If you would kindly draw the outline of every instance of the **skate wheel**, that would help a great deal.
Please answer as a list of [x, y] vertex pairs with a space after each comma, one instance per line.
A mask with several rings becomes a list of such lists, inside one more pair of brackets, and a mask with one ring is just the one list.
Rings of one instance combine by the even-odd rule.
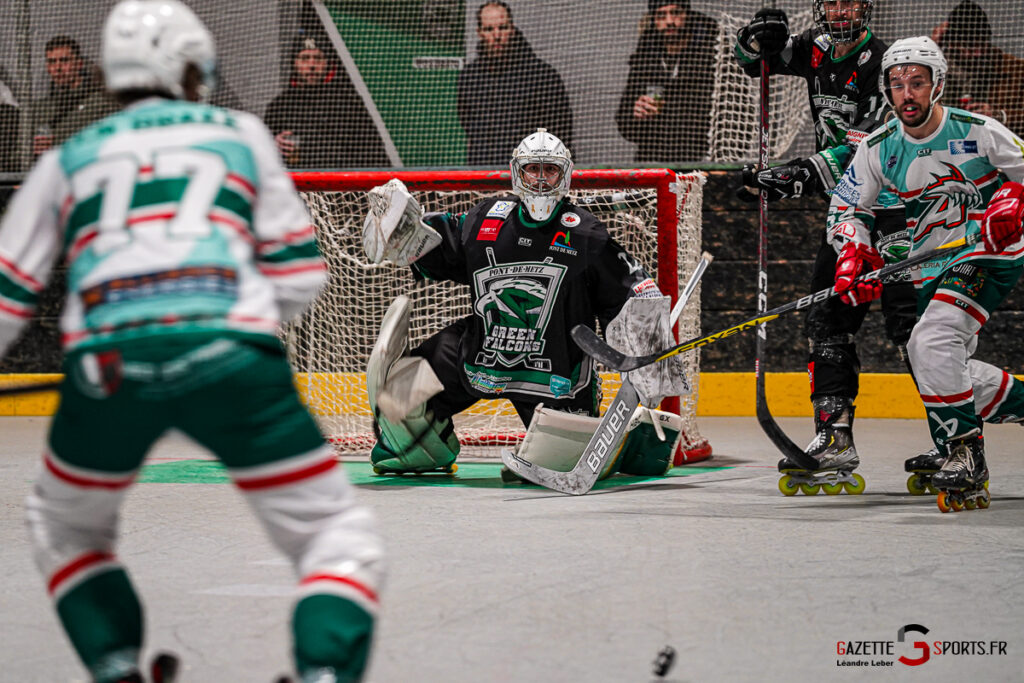
[[917, 474], [912, 474], [908, 479], [906, 483], [907, 489], [911, 495], [919, 496], [920, 495], [924, 495], [929, 489], [923, 484], [919, 475]]
[[446, 467], [445, 467], [444, 471], [450, 474], [455, 474], [458, 470], [458, 465], [454, 463], [452, 463], [452, 464]]
[[965, 505], [964, 501], [955, 496], [950, 498], [949, 503], [952, 510], [957, 512], [965, 510]]
[[983, 485], [983, 488], [987, 491], [989, 488], [989, 480], [986, 480]]
[[373, 466], [373, 471], [376, 475], [381, 476], [382, 476], [387, 472], [381, 468], [375, 466], [374, 468]]
[[847, 493], [851, 495], [857, 495], [862, 494], [866, 487], [866, 483], [864, 479], [860, 474], [855, 473], [851, 475], [855, 482], [844, 482], [843, 485]]
[[785, 475], [779, 479], [778, 486], [781, 493], [786, 496], [794, 496], [799, 489], [799, 485], [794, 483], [790, 475]]
[[842, 481], [834, 484], [823, 484], [821, 487], [826, 495], [838, 495], [843, 491], [844, 487]]
[[938, 494], [936, 502], [939, 510], [943, 513], [947, 513], [951, 511], [951, 508], [948, 501], [948, 497], [946, 492], [940, 491]]
[[977, 500], [977, 507], [980, 509], [987, 509], [990, 505], [990, 496], [987, 490], [980, 494]]
[[927, 486], [927, 490], [929, 494], [934, 495], [938, 495], [940, 491], [936, 488], [935, 488], [933, 484], [929, 483]]
[[964, 501], [964, 505], [967, 510], [972, 510], [976, 509], [977, 505], [975, 499], [969, 499]]
[[800, 489], [804, 495], [811, 496], [816, 495], [820, 488], [820, 484], [804, 483], [800, 485]]

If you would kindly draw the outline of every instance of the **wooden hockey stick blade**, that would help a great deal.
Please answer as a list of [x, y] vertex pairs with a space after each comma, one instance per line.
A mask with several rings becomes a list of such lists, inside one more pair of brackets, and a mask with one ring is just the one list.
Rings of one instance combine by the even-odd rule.
[[[576, 325], [571, 332], [572, 338], [582, 350], [608, 368], [621, 372], [627, 372], [693, 349], [708, 345], [771, 321], [787, 313], [805, 309], [812, 304], [839, 295], [833, 286], [772, 309], [759, 316], [744, 321], [726, 329], [705, 336], [692, 339], [659, 352], [642, 356], [628, 356], [610, 346], [590, 328], [584, 325]], [[881, 280], [896, 272], [918, 265], [941, 256], [944, 251], [976, 243], [981, 236], [973, 234], [939, 247], [910, 257], [906, 260], [888, 265], [859, 277], [856, 281]]]
[[45, 392], [59, 389], [62, 383], [58, 381], [56, 382], [45, 382], [33, 384], [16, 385], [4, 386], [0, 385], [0, 396], [10, 396]]
[[616, 395], [586, 447], [580, 459], [571, 471], [563, 472], [550, 469], [521, 458], [512, 451], [503, 451], [502, 462], [521, 478], [553, 490], [571, 495], [582, 495], [591, 490], [608, 463], [619, 454], [631, 418], [639, 404], [639, 395], [628, 379], [624, 378]]

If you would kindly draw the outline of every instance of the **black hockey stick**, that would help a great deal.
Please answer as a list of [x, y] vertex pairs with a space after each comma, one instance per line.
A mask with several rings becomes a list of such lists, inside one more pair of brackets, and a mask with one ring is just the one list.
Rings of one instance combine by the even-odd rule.
[[[610, 460], [619, 454], [630, 421], [640, 402], [638, 393], [627, 378], [623, 376], [620, 388], [573, 469], [568, 471], [553, 470], [527, 460], [511, 450], [502, 452], [503, 463], [515, 474], [528, 481], [562, 493], [581, 496], [591, 490]], [[685, 305], [695, 290], [712, 257], [708, 252], [704, 252], [698, 264], [670, 314], [670, 325], [674, 326]]]
[[14, 385], [4, 386], [0, 385], [0, 397], [7, 396], [11, 396], [35, 393], [40, 393], [59, 389], [61, 385], [61, 381], [55, 381], [51, 382], [44, 382], [33, 384]]
[[[755, 402], [757, 419], [763, 430], [776, 447], [785, 455], [807, 469], [817, 469], [817, 465], [782, 430], [770, 412], [766, 396], [766, 367], [765, 363], [767, 339], [766, 325], [763, 321], [758, 325], [755, 349]], [[768, 228], [767, 223], [768, 195], [767, 190], [762, 188], [759, 194], [758, 265], [757, 294], [756, 311], [762, 317], [767, 311], [768, 249]], [[758, 171], [769, 168], [770, 155], [769, 142], [770, 135], [769, 102], [770, 83], [769, 58], [762, 52], [760, 63], [760, 139]], [[761, 3], [774, 9], [775, 1]]]
[[[589, 355], [609, 369], [621, 372], [627, 372], [693, 349], [711, 344], [775, 319], [791, 312], [805, 309], [812, 304], [838, 295], [834, 286], [789, 302], [731, 327], [708, 335], [692, 339], [659, 352], [643, 356], [628, 356], [610, 346], [590, 328], [584, 325], [576, 325], [571, 332], [572, 339]], [[882, 280], [897, 272], [943, 256], [943, 252], [976, 243], [980, 238], [980, 234], [973, 234], [942, 246], [910, 257], [901, 262], [891, 264], [857, 278], [856, 282], [871, 280]]]

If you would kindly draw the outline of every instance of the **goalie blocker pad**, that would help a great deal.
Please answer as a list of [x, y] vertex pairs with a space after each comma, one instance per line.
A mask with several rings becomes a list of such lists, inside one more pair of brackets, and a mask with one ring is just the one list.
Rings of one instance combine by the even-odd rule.
[[[682, 435], [681, 418], [674, 414], [645, 408], [641, 406], [634, 413], [627, 428], [627, 434], [618, 453], [609, 460], [598, 477], [603, 479], [615, 473], [643, 476], [661, 476], [671, 468], [674, 454]], [[601, 421], [599, 417], [592, 417], [545, 408], [539, 404], [517, 454], [519, 458], [551, 470], [566, 472], [573, 470]]]
[[374, 466], [386, 471], [401, 472], [429, 471], [449, 466], [459, 454], [460, 445], [448, 420], [438, 421], [427, 406], [427, 400], [443, 390], [443, 386], [425, 359], [407, 356], [410, 301], [407, 296], [399, 296], [390, 306], [383, 319], [379, 336], [370, 355], [366, 371], [368, 399], [379, 431], [379, 439], [370, 456]]

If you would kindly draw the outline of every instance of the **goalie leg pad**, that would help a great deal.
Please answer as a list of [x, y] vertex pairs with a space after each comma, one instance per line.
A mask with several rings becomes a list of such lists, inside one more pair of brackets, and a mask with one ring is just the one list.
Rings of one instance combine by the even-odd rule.
[[662, 476], [672, 467], [673, 456], [682, 437], [682, 420], [679, 415], [658, 410], [651, 410], [639, 407], [633, 417], [618, 460], [618, 473], [641, 476]]
[[[519, 458], [552, 470], [569, 473], [575, 467], [601, 421], [599, 417], [592, 417], [545, 408], [542, 404], [536, 407], [527, 432], [517, 454]], [[612, 458], [599, 476], [603, 479], [614, 470], [615, 458]]]
[[433, 411], [421, 403], [421, 408], [401, 422], [393, 423], [381, 416], [377, 421], [378, 441], [371, 453], [371, 462], [378, 473], [411, 473], [444, 470], [450, 467], [457, 457], [461, 446], [456, 436], [450, 419], [436, 420]]

